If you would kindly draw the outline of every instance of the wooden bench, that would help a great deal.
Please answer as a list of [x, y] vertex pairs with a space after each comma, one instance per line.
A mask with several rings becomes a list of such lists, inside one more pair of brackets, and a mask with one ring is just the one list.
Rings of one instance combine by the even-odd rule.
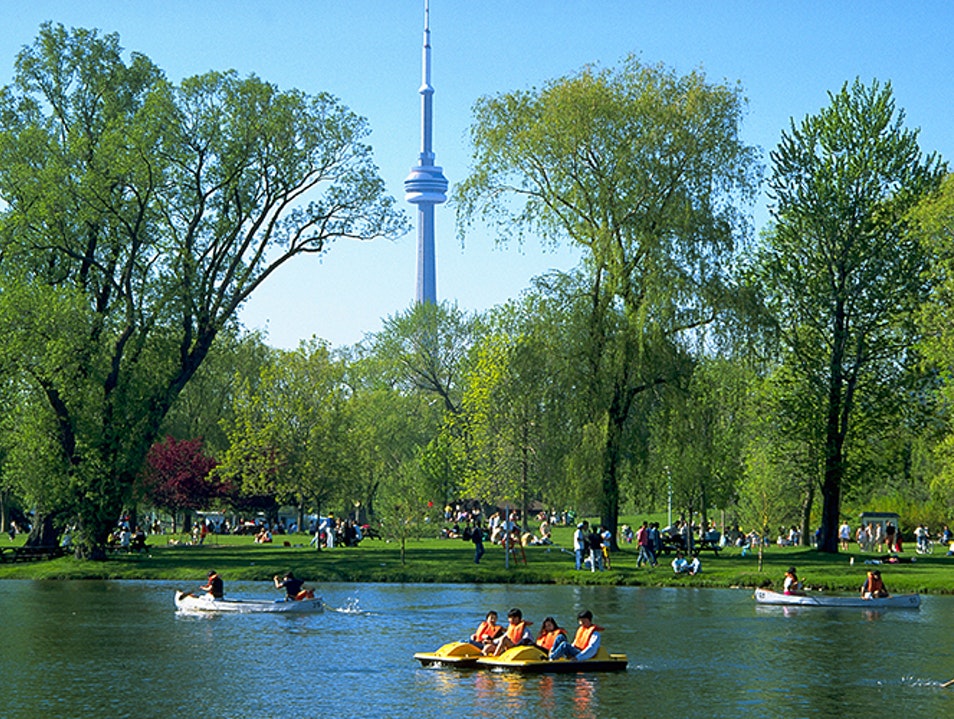
[[64, 556], [68, 550], [62, 547], [38, 547], [23, 546], [12, 548], [10, 547], [0, 548], [0, 562], [8, 563], [49, 560]]

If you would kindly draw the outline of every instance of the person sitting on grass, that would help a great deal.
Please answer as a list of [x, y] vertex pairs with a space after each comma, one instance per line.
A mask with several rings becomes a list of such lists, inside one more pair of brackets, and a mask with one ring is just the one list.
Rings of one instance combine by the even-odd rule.
[[698, 556], [694, 556], [691, 560], [687, 560], [683, 552], [677, 551], [676, 557], [671, 563], [674, 573], [678, 575], [681, 574], [695, 575], [701, 572], [701, 561]]

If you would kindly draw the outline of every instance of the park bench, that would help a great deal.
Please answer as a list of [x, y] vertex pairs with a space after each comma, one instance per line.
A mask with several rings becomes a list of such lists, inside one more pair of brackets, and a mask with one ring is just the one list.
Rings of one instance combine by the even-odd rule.
[[54, 559], [65, 555], [67, 551], [66, 548], [56, 546], [52, 547], [36, 547], [22, 546], [20, 547], [10, 547], [0, 548], [0, 561], [7, 563], [48, 560]]

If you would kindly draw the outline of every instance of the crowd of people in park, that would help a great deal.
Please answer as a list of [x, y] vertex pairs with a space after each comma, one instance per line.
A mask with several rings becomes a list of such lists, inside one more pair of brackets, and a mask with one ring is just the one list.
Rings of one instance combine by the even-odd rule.
[[534, 638], [531, 628], [532, 622], [525, 619], [521, 609], [513, 608], [507, 613], [507, 626], [499, 625], [497, 611], [490, 610], [467, 641], [479, 649], [486, 656], [499, 656], [514, 646], [536, 646], [546, 653], [550, 660], [566, 658], [582, 661], [595, 657], [600, 647], [603, 628], [593, 623], [593, 614], [588, 610], [580, 611], [577, 616], [578, 627], [571, 643], [568, 637], [568, 632], [559, 625], [554, 617], [548, 616], [542, 620], [539, 633]]

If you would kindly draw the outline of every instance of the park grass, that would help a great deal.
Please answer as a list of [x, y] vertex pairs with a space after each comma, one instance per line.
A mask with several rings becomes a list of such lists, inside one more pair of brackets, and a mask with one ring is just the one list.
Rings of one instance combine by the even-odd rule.
[[[366, 539], [357, 547], [317, 551], [308, 545], [309, 535], [276, 535], [276, 543], [258, 546], [247, 536], [213, 536], [204, 545], [169, 544], [169, 535], [149, 536], [149, 549], [143, 553], [114, 553], [104, 562], [79, 561], [70, 556], [48, 561], [0, 564], [0, 579], [62, 580], [66, 579], [171, 580], [186, 582], [204, 580], [209, 569], [215, 569], [228, 581], [269, 581], [273, 575], [292, 569], [298, 576], [313, 582], [587, 584], [659, 587], [779, 587], [787, 567], [794, 565], [806, 586], [816, 590], [857, 592], [873, 557], [854, 550], [832, 556], [807, 548], [765, 547], [760, 570], [758, 555], [733, 548], [724, 549], [716, 558], [710, 551], [702, 554], [703, 572], [695, 577], [675, 576], [668, 565], [672, 557], [661, 556], [658, 568], [636, 567], [636, 548], [628, 544], [611, 556], [612, 568], [604, 572], [576, 571], [572, 554], [565, 548], [570, 546], [571, 529], [560, 527], [554, 531], [555, 545], [525, 547], [526, 564], [519, 549], [506, 564], [503, 548], [489, 544], [480, 565], [473, 563], [473, 544], [460, 540], [425, 539], [408, 541], [406, 559], [402, 565], [398, 543]], [[880, 565], [886, 584], [893, 593], [954, 594], [954, 558], [938, 547], [932, 555], [917, 556], [915, 564]], [[22, 545], [22, 536], [12, 543], [4, 536], [0, 546]]]

